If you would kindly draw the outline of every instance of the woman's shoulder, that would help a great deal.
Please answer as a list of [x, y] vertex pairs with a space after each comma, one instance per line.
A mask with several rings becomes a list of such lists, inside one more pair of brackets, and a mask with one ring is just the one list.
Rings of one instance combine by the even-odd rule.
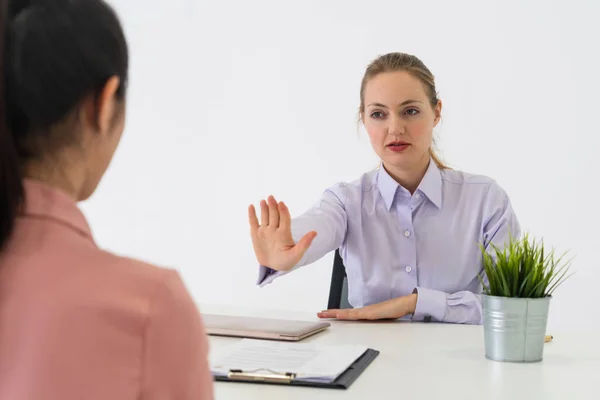
[[378, 170], [373, 170], [364, 173], [352, 180], [344, 181], [340, 181], [328, 187], [325, 192], [326, 195], [334, 195], [344, 204], [349, 201], [361, 199], [365, 196], [365, 193], [371, 192], [376, 185]]
[[363, 173], [359, 176], [351, 180], [344, 181], [340, 181], [329, 187], [328, 190], [339, 192], [344, 192], [349, 194], [367, 192], [371, 191], [376, 185], [377, 179], [378, 169], [373, 170], [369, 171]]
[[112, 309], [118, 313], [121, 308], [120, 304], [135, 304], [144, 305], [139, 309], [140, 313], [134, 318], [155, 318], [157, 311], [182, 314], [192, 318], [197, 316], [198, 311], [191, 295], [181, 275], [176, 269], [156, 264], [136, 258], [121, 256], [104, 250], [102, 265], [104, 272], [102, 277], [96, 275], [96, 295], [105, 296], [109, 295], [114, 301]]
[[443, 189], [445, 196], [452, 196], [453, 193], [461, 197], [467, 196], [473, 198], [479, 198], [483, 203], [498, 204], [505, 204], [510, 202], [508, 194], [495, 178], [487, 175], [469, 172], [453, 169], [444, 169], [440, 171]]
[[498, 185], [495, 179], [489, 176], [455, 169], [441, 169], [440, 172], [442, 181], [446, 182], [451, 185], [478, 186], [483, 186]]
[[127, 299], [148, 304], [162, 290], [166, 288], [175, 296], [188, 296], [187, 292], [181, 281], [180, 275], [177, 270], [136, 258], [120, 255], [104, 250], [98, 249], [98, 253], [93, 257], [88, 258], [88, 268], [82, 268], [79, 272], [83, 281], [87, 281], [94, 287], [96, 292], [110, 292], [114, 298]]
[[105, 250], [101, 250], [102, 254], [99, 260], [104, 266], [106, 273], [113, 276], [113, 278], [120, 279], [126, 281], [136, 282], [140, 285], [154, 286], [168, 279], [173, 275], [178, 275], [177, 271], [171, 268], [152, 263], [148, 261], [132, 257], [119, 255]]

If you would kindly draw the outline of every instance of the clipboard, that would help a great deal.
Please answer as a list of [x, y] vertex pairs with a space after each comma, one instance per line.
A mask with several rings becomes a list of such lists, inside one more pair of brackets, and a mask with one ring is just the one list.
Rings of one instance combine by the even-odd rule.
[[244, 383], [267, 384], [298, 386], [333, 389], [348, 389], [352, 384], [377, 357], [381, 352], [369, 348], [349, 367], [332, 382], [323, 382], [305, 381], [296, 378], [295, 374], [291, 372], [283, 373], [269, 370], [253, 371], [231, 370], [227, 376], [221, 375], [217, 375], [213, 377], [214, 381]]

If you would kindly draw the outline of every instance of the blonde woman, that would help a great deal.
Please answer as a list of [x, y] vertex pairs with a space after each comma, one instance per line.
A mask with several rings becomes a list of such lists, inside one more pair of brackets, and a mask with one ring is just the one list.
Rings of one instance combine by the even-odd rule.
[[441, 162], [433, 149], [433, 129], [439, 123], [442, 111], [442, 102], [438, 99], [433, 74], [416, 56], [402, 53], [390, 53], [377, 58], [366, 69], [360, 91], [360, 116], [374, 150], [381, 160], [381, 168], [364, 174], [353, 182], [337, 184], [325, 190], [317, 204], [293, 220], [284, 202], [277, 202], [272, 196], [260, 202], [261, 213], [259, 222], [254, 206], [249, 206], [249, 219], [254, 250], [260, 266], [259, 285], [265, 285], [338, 249], [345, 265], [348, 281], [348, 299], [353, 309], [321, 311], [317, 315], [322, 318], [355, 319], [391, 319], [403, 318], [418, 321], [482, 324], [481, 286], [478, 274], [483, 272], [480, 244], [502, 246], [511, 235], [519, 237], [520, 228], [509, 198], [503, 189], [491, 178], [450, 169]]

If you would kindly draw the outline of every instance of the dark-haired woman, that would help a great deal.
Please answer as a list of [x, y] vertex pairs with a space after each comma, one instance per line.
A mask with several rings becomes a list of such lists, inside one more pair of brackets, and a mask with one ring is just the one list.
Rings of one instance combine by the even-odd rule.
[[108, 166], [118, 144], [124, 127], [128, 63], [127, 45], [118, 18], [103, 0], [66, 0], [12, 1], [0, 0], [0, 45], [3, 53], [0, 62], [0, 277], [0, 399], [30, 400], [109, 399], [209, 399], [213, 397], [212, 380], [207, 360], [208, 346], [201, 317], [177, 272], [114, 255], [98, 248], [77, 203], [93, 193]]

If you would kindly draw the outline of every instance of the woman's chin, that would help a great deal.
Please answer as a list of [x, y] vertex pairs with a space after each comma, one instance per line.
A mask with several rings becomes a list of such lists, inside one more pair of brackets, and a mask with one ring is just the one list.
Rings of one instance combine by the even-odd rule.
[[410, 171], [423, 168], [428, 165], [429, 158], [416, 157], [414, 153], [406, 153], [402, 153], [386, 154], [382, 159], [385, 166], [397, 170]]

